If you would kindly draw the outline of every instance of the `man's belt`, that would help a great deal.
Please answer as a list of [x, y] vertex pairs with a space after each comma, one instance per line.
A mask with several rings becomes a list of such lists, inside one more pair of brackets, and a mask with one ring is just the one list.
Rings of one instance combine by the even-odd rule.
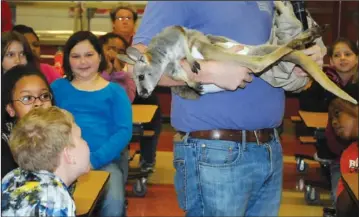
[[[273, 135], [274, 135], [274, 129], [262, 129], [260, 130], [249, 131], [247, 130], [244, 131], [240, 130], [212, 130], [200, 131], [196, 131], [189, 133], [189, 137], [194, 138], [210, 140], [221, 140], [232, 141], [241, 143], [243, 138], [242, 132], [246, 133], [245, 138], [246, 142], [255, 142], [259, 144], [267, 143], [271, 140]], [[185, 135], [185, 133], [183, 132], [179, 132], [180, 134]]]

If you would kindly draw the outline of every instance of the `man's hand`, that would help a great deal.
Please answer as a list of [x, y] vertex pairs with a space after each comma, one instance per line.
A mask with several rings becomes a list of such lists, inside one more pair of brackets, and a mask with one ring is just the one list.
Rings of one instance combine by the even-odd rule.
[[108, 62], [110, 68], [111, 66], [111, 70], [115, 71], [117, 72], [122, 70], [124, 66], [124, 64], [120, 62], [120, 61], [117, 57], [117, 52], [113, 51], [114, 50], [110, 50], [107, 52], [109, 61]]
[[250, 70], [247, 68], [239, 66], [235, 63], [230, 62], [210, 61], [199, 61], [201, 66], [201, 70], [197, 74], [192, 72], [190, 67], [187, 61], [182, 61], [181, 64], [187, 73], [189, 79], [198, 82], [205, 84], [214, 84], [224, 89], [231, 90], [235, 90], [239, 87], [244, 88], [248, 82], [251, 82], [253, 78], [250, 74]]
[[[304, 53], [310, 57], [321, 67], [322, 67], [324, 62], [323, 59], [325, 54], [322, 53], [322, 49], [317, 45], [315, 45], [302, 51]], [[295, 67], [294, 67], [293, 71], [297, 76], [302, 77], [308, 76], [307, 72], [302, 69], [301, 67], [297, 66]]]
[[[201, 64], [201, 69], [197, 74], [192, 72], [191, 68], [187, 61], [181, 60], [181, 65], [187, 73], [188, 79], [205, 84], [214, 84], [224, 89], [231, 90], [236, 90], [238, 87], [243, 88], [245, 87], [247, 83], [252, 81], [253, 77], [249, 74], [250, 70], [244, 67], [242, 67], [235, 63], [230, 62], [214, 61], [197, 61]], [[240, 51], [244, 48], [242, 45], [235, 45], [228, 49], [229, 53], [230, 52], [236, 53]]]

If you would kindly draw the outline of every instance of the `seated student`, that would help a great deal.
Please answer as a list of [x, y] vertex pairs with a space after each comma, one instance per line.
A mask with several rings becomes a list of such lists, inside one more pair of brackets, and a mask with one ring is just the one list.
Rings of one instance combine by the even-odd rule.
[[9, 32], [3, 32], [1, 35], [1, 74], [5, 73], [13, 67], [17, 65], [22, 65], [31, 64], [35, 65], [35, 59], [30, 47], [26, 40], [24, 36], [17, 32], [11, 31]]
[[16, 161], [20, 167], [7, 174], [2, 180], [2, 216], [75, 216], [76, 207], [68, 188], [80, 175], [87, 173], [90, 169], [90, 157], [89, 148], [86, 142], [82, 139], [81, 130], [76, 124], [72, 115], [68, 112], [53, 106], [48, 108], [37, 108], [32, 110], [23, 117], [15, 126], [10, 137], [10, 147]]
[[99, 200], [98, 207], [95, 211], [99, 211], [99, 216], [125, 216], [125, 182], [126, 171], [121, 167], [126, 161], [128, 167], [128, 159], [121, 161], [121, 154], [125, 148], [126, 150], [132, 136], [132, 110], [130, 101], [124, 89], [119, 85], [113, 82], [109, 82], [100, 75], [106, 68], [106, 62], [101, 43], [95, 35], [88, 31], [79, 31], [70, 36], [64, 47], [64, 69], [66, 77], [57, 80], [51, 84], [56, 100], [56, 105], [67, 110], [73, 114], [77, 123], [83, 131], [83, 137], [88, 142], [91, 154], [91, 165], [93, 170], [104, 170], [110, 172], [110, 178], [104, 190], [103, 200]]
[[[331, 123], [333, 127], [335, 134], [341, 138], [352, 142], [352, 144], [343, 151], [340, 160], [340, 170], [342, 174], [347, 173], [359, 173], [358, 162], [358, 106], [350, 103], [339, 98], [335, 98], [330, 104], [329, 109], [329, 115], [331, 118]], [[348, 193], [345, 189], [341, 179], [339, 179], [337, 190], [337, 202], [336, 207], [337, 211], [337, 216], [359, 216], [358, 207], [355, 208], [355, 204], [351, 201]], [[354, 85], [349, 88], [347, 92], [355, 98], [358, 99], [358, 85]]]
[[[328, 50], [328, 55], [330, 58], [330, 67], [325, 67], [324, 70], [329, 78], [340, 87], [344, 89], [358, 81], [358, 66], [359, 50], [355, 43], [345, 38], [338, 38]], [[340, 154], [350, 143], [344, 139], [336, 136], [330, 123], [331, 121], [329, 117], [327, 128], [325, 130], [325, 138], [319, 138], [317, 141], [317, 152], [316, 159], [320, 161], [327, 160], [331, 160], [332, 162], [329, 167], [330, 171], [330, 179], [332, 188], [331, 197], [334, 207], [336, 200], [336, 188], [340, 175], [340, 169], [339, 162]], [[316, 82], [314, 80], [308, 89], [300, 93], [300, 110], [319, 112], [327, 112], [328, 110], [330, 100], [335, 96], [323, 88]]]
[[118, 35], [113, 33], [107, 33], [107, 34], [100, 36], [99, 39], [103, 47], [103, 51], [105, 55], [107, 63], [107, 68], [100, 75], [105, 79], [117, 83], [125, 89], [128, 96], [131, 102], [132, 103], [136, 95], [136, 88], [134, 80], [131, 77], [130, 73], [124, 71], [124, 64], [116, 57], [118, 53], [124, 54], [128, 46], [128, 45], [125, 39]]
[[40, 47], [40, 41], [38, 36], [32, 28], [28, 26], [24, 25], [17, 25], [13, 27], [12, 31], [15, 31], [21, 34], [25, 37], [27, 41], [30, 46], [33, 53], [36, 61], [42, 73], [44, 73], [50, 84], [55, 80], [59, 78], [61, 78], [61, 76], [56, 70], [54, 67], [48, 64], [44, 63], [40, 63], [40, 56], [41, 52]]
[[[359, 211], [358, 207], [354, 202], [350, 196], [348, 191], [344, 187], [343, 181], [340, 179], [338, 183], [337, 192], [336, 217], [355, 217], [359, 216]], [[341, 172], [342, 174], [351, 173], [359, 173], [358, 160], [359, 153], [358, 152], [358, 142], [356, 141], [351, 144], [348, 148], [343, 151], [340, 162]], [[358, 119], [355, 120], [358, 121]]]
[[[330, 79], [340, 87], [343, 88], [346, 86], [356, 82], [358, 77], [358, 66], [359, 50], [355, 43], [345, 38], [338, 38], [332, 45], [328, 50], [328, 54], [330, 61], [330, 67], [324, 67], [323, 70]], [[320, 112], [328, 112], [329, 101], [333, 98], [333, 94], [324, 89], [324, 88], [315, 81], [311, 80], [310, 85], [306, 90], [301, 92], [299, 96], [300, 109], [305, 111]]]
[[10, 134], [12, 131], [13, 125], [32, 109], [39, 107], [47, 108], [53, 105], [54, 101], [52, 91], [44, 75], [35, 67], [31, 65], [17, 65], [8, 70], [7, 73], [1, 75], [1, 86], [2, 92], [1, 103], [2, 107], [1, 126], [1, 179], [10, 171], [18, 167], [12, 156], [8, 143]]

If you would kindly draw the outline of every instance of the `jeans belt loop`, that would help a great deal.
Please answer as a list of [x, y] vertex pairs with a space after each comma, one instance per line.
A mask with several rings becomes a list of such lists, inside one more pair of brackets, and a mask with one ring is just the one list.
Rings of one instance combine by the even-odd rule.
[[260, 142], [258, 137], [257, 130], [254, 130], [253, 132], [255, 136], [257, 144], [258, 145], [260, 145]]
[[242, 130], [242, 141], [243, 151], [246, 151], [246, 130]]
[[273, 134], [275, 138], [272, 138], [278, 140], [279, 142], [280, 139], [279, 134], [277, 128], [272, 129], [274, 130]]

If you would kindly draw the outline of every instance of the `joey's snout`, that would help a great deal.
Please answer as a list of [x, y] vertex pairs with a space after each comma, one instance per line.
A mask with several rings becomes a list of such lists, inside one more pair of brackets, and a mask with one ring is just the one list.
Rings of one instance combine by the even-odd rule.
[[139, 92], [139, 95], [144, 98], [148, 98], [149, 97], [151, 93], [145, 88], [143, 89]]

